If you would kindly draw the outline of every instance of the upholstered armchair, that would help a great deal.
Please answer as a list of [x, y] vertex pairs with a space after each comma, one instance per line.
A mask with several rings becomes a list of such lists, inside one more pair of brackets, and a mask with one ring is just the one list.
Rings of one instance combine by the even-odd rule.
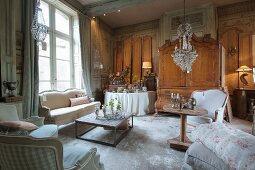
[[[30, 117], [27, 119], [21, 120], [24, 121], [29, 122], [34, 124], [38, 126], [39, 128], [30, 132], [29, 135], [33, 137], [39, 138], [48, 137], [57, 137], [58, 135], [58, 129], [57, 125], [44, 125], [44, 117], [32, 116], [34, 117]], [[19, 119], [16, 107], [13, 105], [4, 104], [0, 104], [0, 121], [20, 121], [20, 119]]]
[[35, 138], [27, 136], [14, 136], [0, 135], [0, 169], [7, 170], [18, 170], [16, 169], [25, 170], [61, 170], [65, 169], [72, 170], [100, 170], [104, 169], [103, 164], [100, 163], [100, 156], [96, 154], [96, 147], [88, 150], [83, 146], [79, 146], [63, 147], [62, 143], [56, 138]]
[[207, 123], [211, 123], [215, 121], [218, 122], [223, 122], [224, 116], [224, 111], [227, 101], [227, 94], [221, 90], [217, 89], [209, 89], [211, 90], [199, 91], [194, 91], [190, 96], [196, 99], [196, 106], [199, 107], [206, 109], [208, 112], [208, 114], [207, 115], [199, 116], [188, 116], [187, 119], [188, 124], [195, 125], [195, 126], [201, 124]]

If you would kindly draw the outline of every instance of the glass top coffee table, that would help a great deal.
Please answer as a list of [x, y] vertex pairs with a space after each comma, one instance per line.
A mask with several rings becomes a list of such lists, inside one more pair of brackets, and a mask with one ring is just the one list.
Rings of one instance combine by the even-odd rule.
[[[95, 113], [91, 113], [91, 114], [84, 116], [75, 120], [75, 134], [76, 138], [92, 142], [106, 145], [116, 147], [116, 146], [127, 134], [133, 127], [133, 114], [131, 113], [126, 113], [124, 118], [120, 119], [110, 119], [108, 120], [104, 118], [96, 118], [96, 117]], [[114, 132], [113, 140], [112, 144], [111, 142], [105, 142], [98, 140], [87, 138], [84, 137], [85, 134], [97, 127], [103, 127], [108, 130], [112, 130]], [[83, 133], [82, 134], [78, 134], [78, 126], [82, 124], [91, 125], [92, 127], [88, 129]], [[128, 123], [129, 119], [131, 119], [132, 120], [131, 125], [129, 124], [126, 129], [122, 130], [120, 130], [120, 128], [123, 124]], [[121, 134], [117, 136], [117, 131], [121, 131]]]

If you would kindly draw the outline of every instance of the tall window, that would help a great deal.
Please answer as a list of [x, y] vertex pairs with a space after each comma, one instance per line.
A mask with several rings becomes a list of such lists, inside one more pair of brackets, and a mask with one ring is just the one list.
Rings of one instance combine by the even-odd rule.
[[[44, 1], [41, 1], [41, 6], [46, 24], [48, 27], [49, 32], [45, 40], [46, 44], [40, 44], [39, 49], [39, 91], [52, 90], [64, 90], [73, 87], [81, 88], [81, 63], [80, 58], [79, 39], [76, 37], [79, 37], [77, 17], [75, 13], [71, 13], [65, 12], [67, 10], [57, 8], [53, 5]], [[69, 7], [64, 7], [64, 3], [62, 8], [67, 8]], [[69, 12], [72, 9], [68, 9]]]

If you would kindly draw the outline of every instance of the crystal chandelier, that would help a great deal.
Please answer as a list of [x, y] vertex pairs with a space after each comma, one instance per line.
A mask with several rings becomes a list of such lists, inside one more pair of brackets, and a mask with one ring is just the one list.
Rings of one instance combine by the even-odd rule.
[[186, 22], [185, 13], [185, 0], [184, 1], [184, 19], [182, 24], [180, 24], [177, 30], [177, 34], [179, 41], [179, 49], [176, 44], [176, 46], [174, 51], [172, 55], [174, 63], [182, 69], [182, 71], [189, 73], [191, 70], [192, 72], [192, 65], [193, 63], [196, 59], [198, 55], [197, 54], [195, 48], [194, 50], [190, 42], [192, 37], [192, 29], [190, 24]]
[[48, 29], [46, 25], [45, 24], [44, 18], [43, 16], [42, 9], [38, 6], [40, 6], [40, 0], [36, 3], [35, 10], [35, 12], [32, 23], [31, 30], [33, 38], [37, 41], [37, 45], [39, 45], [39, 42], [43, 42], [45, 39], [47, 35], [48, 31]]

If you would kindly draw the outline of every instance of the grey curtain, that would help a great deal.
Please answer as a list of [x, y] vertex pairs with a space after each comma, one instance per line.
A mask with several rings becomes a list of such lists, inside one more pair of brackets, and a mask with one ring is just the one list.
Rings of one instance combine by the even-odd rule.
[[79, 14], [79, 24], [80, 36], [81, 54], [82, 69], [82, 73], [85, 89], [86, 93], [88, 96], [92, 96], [91, 87], [91, 70], [90, 72], [91, 60], [91, 23], [90, 19], [89, 19], [85, 16], [83, 14]]
[[31, 32], [31, 24], [33, 19], [34, 9], [36, 1], [37, 0], [24, 0], [23, 3], [23, 11], [24, 19], [23, 23], [24, 39], [24, 55], [23, 76], [23, 87], [22, 91], [23, 97], [23, 112], [24, 118], [34, 115], [38, 115], [39, 90], [39, 84], [38, 63], [38, 50], [36, 44], [36, 43], [33, 38]]

